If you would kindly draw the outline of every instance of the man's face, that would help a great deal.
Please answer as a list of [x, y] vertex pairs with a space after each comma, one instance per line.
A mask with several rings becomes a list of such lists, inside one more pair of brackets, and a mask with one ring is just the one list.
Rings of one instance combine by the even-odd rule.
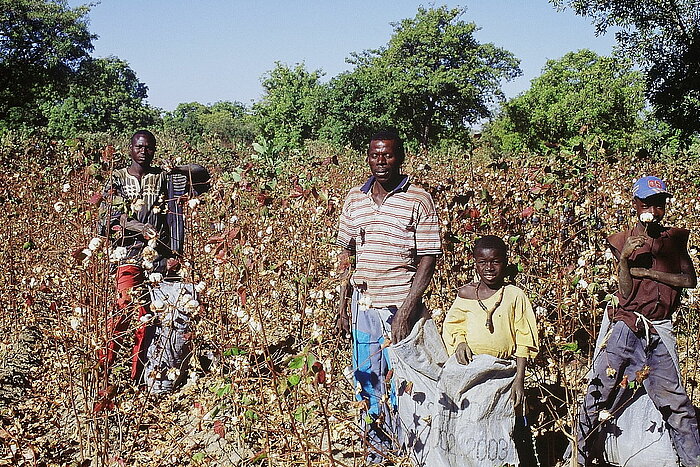
[[633, 200], [633, 206], [637, 213], [638, 218], [644, 213], [650, 213], [653, 217], [653, 222], [658, 223], [662, 220], [665, 214], [667, 197], [664, 193], [663, 194], [655, 195], [642, 199], [635, 197]]
[[133, 161], [142, 166], [146, 167], [150, 167], [154, 157], [156, 146], [155, 140], [145, 135], [137, 135], [132, 141], [130, 145], [130, 155]]
[[496, 288], [502, 285], [505, 277], [507, 264], [507, 259], [503, 251], [491, 248], [479, 248], [474, 251], [475, 268], [482, 282], [491, 288]]
[[395, 149], [396, 141], [392, 140], [372, 140], [370, 144], [368, 152], [367, 159], [372, 175], [381, 183], [394, 181], [399, 175], [401, 165], [403, 161], [401, 155], [397, 154]]

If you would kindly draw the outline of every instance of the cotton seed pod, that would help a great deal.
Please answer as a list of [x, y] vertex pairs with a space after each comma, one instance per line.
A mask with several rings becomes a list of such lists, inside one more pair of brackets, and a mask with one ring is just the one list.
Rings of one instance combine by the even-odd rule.
[[93, 237], [90, 241], [88, 245], [88, 249], [94, 251], [98, 250], [101, 246], [102, 246], [103, 242], [102, 238], [98, 237]]
[[145, 314], [139, 318], [139, 321], [143, 323], [147, 323], [151, 321], [153, 319], [154, 315], [150, 313], [147, 313]]
[[639, 218], [641, 222], [648, 223], [652, 222], [654, 219], [653, 214], [648, 212], [643, 212], [645, 213], [640, 214]]
[[163, 279], [163, 275], [160, 273], [150, 273], [148, 277], [149, 281], [153, 283], [158, 283], [162, 281]]

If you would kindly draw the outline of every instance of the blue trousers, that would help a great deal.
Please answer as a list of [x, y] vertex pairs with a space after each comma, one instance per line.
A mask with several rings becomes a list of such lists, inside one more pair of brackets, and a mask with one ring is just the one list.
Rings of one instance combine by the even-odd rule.
[[[597, 435], [602, 422], [598, 418], [601, 410], [607, 410], [615, 415], [631, 398], [633, 389], [619, 386], [625, 374], [630, 382], [635, 381], [636, 373], [646, 365], [650, 368], [648, 376], [643, 382], [644, 388], [668, 425], [670, 434], [681, 461], [687, 467], [700, 465], [700, 436], [694, 408], [684, 389], [670, 353], [657, 334], [650, 334], [648, 341], [643, 331], [635, 334], [623, 321], [614, 322], [606, 347], [602, 349], [593, 365], [593, 372], [579, 417], [578, 436], [578, 462], [584, 465], [590, 465], [594, 459], [602, 459], [603, 442]], [[616, 370], [616, 374], [610, 378], [606, 373], [607, 367]]]
[[367, 463], [381, 463], [385, 460], [383, 454], [398, 451], [398, 443], [400, 426], [397, 413], [396, 397], [390, 382], [390, 362], [388, 354], [389, 349], [384, 346], [386, 337], [390, 337], [391, 320], [396, 312], [396, 308], [365, 308], [358, 306], [359, 292], [354, 291], [351, 304], [352, 320], [351, 324], [352, 336], [352, 360], [353, 372], [356, 385], [356, 400], [365, 402], [367, 409], [361, 422], [364, 429], [366, 442], [370, 445], [367, 458]]

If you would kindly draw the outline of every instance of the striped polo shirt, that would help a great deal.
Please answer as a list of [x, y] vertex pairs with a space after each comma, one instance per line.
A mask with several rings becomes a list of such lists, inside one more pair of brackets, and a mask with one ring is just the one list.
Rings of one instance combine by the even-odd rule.
[[407, 176], [378, 206], [372, 198], [371, 187], [375, 180], [373, 176], [362, 186], [352, 188], [346, 198], [340, 218], [337, 244], [353, 252], [356, 257], [356, 267], [350, 283], [370, 298], [373, 307], [400, 307], [409, 292], [416, 271], [418, 256], [442, 254], [438, 220], [432, 197], [424, 190], [411, 184]]

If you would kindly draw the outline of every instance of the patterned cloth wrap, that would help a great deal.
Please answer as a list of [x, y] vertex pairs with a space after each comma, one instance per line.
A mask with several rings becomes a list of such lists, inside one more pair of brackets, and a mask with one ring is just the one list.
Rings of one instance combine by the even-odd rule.
[[152, 305], [152, 310], [155, 315], [152, 331], [149, 335], [150, 341], [146, 343], [148, 348], [144, 371], [144, 380], [151, 393], [158, 394], [172, 392], [177, 385], [186, 379], [188, 366], [192, 349], [191, 342], [192, 328], [190, 314], [187, 304], [196, 298], [196, 293], [192, 284], [165, 281], [150, 289], [152, 303], [162, 302], [165, 306], [163, 310], [155, 310]]
[[372, 447], [368, 454], [367, 463], [382, 463], [389, 452], [397, 452], [399, 448], [400, 428], [397, 418], [397, 405], [395, 392], [392, 387], [390, 373], [391, 367], [389, 354], [390, 350], [387, 340], [391, 338], [391, 321], [397, 308], [375, 308], [363, 306], [360, 292], [354, 288], [351, 303], [352, 361], [353, 376], [356, 386], [356, 400], [366, 402], [366, 413], [369, 418], [363, 417], [361, 421], [362, 427], [366, 434], [366, 440]]

